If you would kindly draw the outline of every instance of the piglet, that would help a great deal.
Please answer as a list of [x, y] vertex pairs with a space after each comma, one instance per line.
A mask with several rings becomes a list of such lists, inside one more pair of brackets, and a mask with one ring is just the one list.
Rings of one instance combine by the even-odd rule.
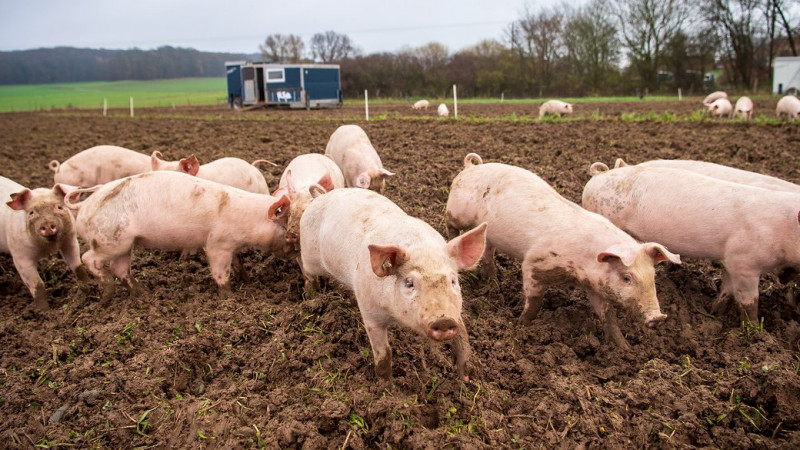
[[736, 102], [733, 110], [732, 117], [738, 117], [743, 118], [748, 120], [752, 119], [754, 111], [754, 105], [751, 99], [746, 96], [741, 96]]
[[458, 375], [468, 381], [466, 366], [470, 351], [467, 332], [461, 316], [462, 302], [458, 271], [472, 268], [477, 264], [484, 249], [486, 225], [482, 224], [461, 236], [448, 242], [427, 223], [409, 216], [395, 204], [381, 195], [364, 189], [336, 189], [312, 201], [301, 218], [301, 266], [306, 282], [306, 292], [310, 293], [317, 288], [317, 277], [329, 276], [353, 291], [371, 344], [377, 375], [385, 380], [391, 378], [391, 355], [387, 330], [394, 322], [407, 327], [435, 341], [452, 341]]
[[[100, 145], [82, 151], [72, 156], [62, 163], [54, 160], [49, 163], [49, 167], [54, 173], [54, 182], [80, 187], [90, 187], [128, 176], [150, 171], [151, 167], [150, 163], [151, 157], [141, 153], [121, 147], [109, 145]], [[154, 150], [152, 157], [163, 158], [160, 152]]]
[[707, 110], [706, 112], [709, 116], [717, 118], [729, 118], [732, 113], [733, 107], [730, 102], [727, 98], [719, 98], [707, 106]]
[[639, 240], [657, 240], [685, 257], [708, 259], [722, 262], [725, 268], [720, 294], [712, 308], [714, 314], [723, 313], [729, 306], [734, 298], [740, 307], [742, 319], [756, 324], [759, 292], [758, 288], [759, 278], [762, 273], [800, 267], [800, 194], [766, 189], [717, 179], [686, 170], [661, 167], [627, 166], [605, 171], [599, 170], [596, 162], [591, 169], [592, 177], [583, 190], [583, 204], [585, 208], [601, 214]]
[[[133, 293], [139, 290], [138, 284], [132, 277], [130, 271], [131, 252], [134, 245], [152, 249], [181, 250], [205, 249], [212, 275], [223, 296], [230, 294], [231, 260], [239, 249], [253, 247], [279, 254], [286, 254], [290, 249], [285, 240], [285, 217], [289, 209], [288, 197], [275, 198], [269, 195], [252, 193], [178, 172], [168, 171], [154, 171], [126, 178], [88, 189], [77, 190], [66, 199], [67, 206], [78, 211], [76, 226], [78, 234], [90, 247], [81, 257], [88, 269], [103, 282], [103, 297], [106, 301], [114, 295], [114, 279], [104, 267], [108, 264], [113, 274], [123, 280]], [[73, 196], [86, 191], [93, 191], [92, 195], [82, 202], [74, 203]]]
[[447, 117], [448, 117], [450, 113], [448, 108], [446, 104], [440, 104], [437, 109], [437, 112], [438, 116]]
[[0, 198], [11, 199], [0, 210], [0, 251], [10, 254], [17, 270], [34, 299], [34, 309], [43, 310], [49, 309], [44, 284], [37, 271], [37, 262], [58, 250], [80, 282], [88, 280], [88, 273], [81, 263], [78, 243], [73, 218], [69, 211], [64, 208], [63, 201], [66, 194], [74, 188], [57, 183], [52, 189], [40, 188], [32, 190], [4, 177], [0, 177]]
[[481, 222], [488, 223], [485, 275], [495, 276], [494, 253], [495, 248], [522, 261], [524, 308], [519, 322], [526, 325], [535, 318], [543, 302], [545, 292], [549, 287], [567, 284], [583, 288], [593, 309], [605, 326], [606, 336], [623, 349], [629, 348], [617, 325], [612, 305], [618, 305], [640, 313], [647, 324], [651, 326], [667, 318], [661, 312], [656, 294], [654, 264], [665, 260], [680, 263], [679, 256], [669, 252], [663, 245], [652, 242], [641, 244], [600, 215], [587, 211], [560, 195], [546, 182], [528, 170], [500, 163], [483, 163], [478, 155], [471, 153], [465, 157], [464, 168], [453, 181], [446, 207], [447, 230], [450, 237]]
[[796, 119], [800, 119], [800, 99], [799, 99], [793, 95], [788, 95], [781, 98], [778, 102], [776, 108], [776, 115], [779, 117], [786, 117], [792, 120]]
[[549, 100], [541, 105], [539, 109], [539, 117], [540, 119], [547, 115], [555, 115], [561, 117], [561, 116], [570, 115], [573, 113], [573, 105], [559, 100]]
[[353, 187], [366, 188], [382, 194], [385, 187], [385, 178], [395, 174], [383, 168], [381, 160], [363, 129], [357, 125], [342, 125], [331, 136], [326, 146], [325, 155], [330, 157], [341, 169], [347, 187]]
[[250, 192], [262, 194], [269, 194], [268, 185], [263, 175], [256, 165], [260, 160], [252, 164], [238, 158], [226, 157], [201, 165], [194, 155], [175, 162], [162, 161], [158, 155], [153, 154], [151, 158], [151, 170], [169, 170], [183, 172], [204, 179], [241, 189]]
[[412, 105], [412, 109], [416, 110], [423, 109], [427, 110], [431, 103], [427, 100], [423, 99], [416, 102]]

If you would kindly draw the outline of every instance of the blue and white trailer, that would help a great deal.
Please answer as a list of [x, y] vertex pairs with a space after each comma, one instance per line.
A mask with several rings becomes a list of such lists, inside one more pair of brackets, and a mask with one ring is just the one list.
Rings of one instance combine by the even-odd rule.
[[339, 65], [331, 64], [278, 64], [242, 61], [225, 62], [227, 77], [228, 103], [231, 108], [252, 107], [263, 105], [270, 106], [284, 106], [292, 108], [342, 107], [342, 96]]

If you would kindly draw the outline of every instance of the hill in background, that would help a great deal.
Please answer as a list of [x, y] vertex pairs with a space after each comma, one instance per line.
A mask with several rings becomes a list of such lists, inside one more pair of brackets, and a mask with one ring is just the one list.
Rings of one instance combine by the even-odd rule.
[[193, 49], [164, 46], [153, 50], [113, 50], [64, 47], [5, 52], [0, 52], [0, 85], [34, 84], [94, 81], [145, 80], [196, 77], [220, 77], [225, 75], [224, 61], [260, 58], [258, 54], [217, 53], [201, 52]]

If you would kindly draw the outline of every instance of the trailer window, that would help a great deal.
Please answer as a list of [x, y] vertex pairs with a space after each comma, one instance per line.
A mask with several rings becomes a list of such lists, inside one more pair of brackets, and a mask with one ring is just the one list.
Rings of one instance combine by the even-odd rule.
[[273, 83], [284, 82], [285, 78], [284, 69], [267, 69], [267, 83]]

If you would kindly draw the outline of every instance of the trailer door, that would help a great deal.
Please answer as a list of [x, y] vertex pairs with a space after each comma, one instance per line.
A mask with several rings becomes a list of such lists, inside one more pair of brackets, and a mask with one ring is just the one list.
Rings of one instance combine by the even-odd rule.
[[243, 104], [249, 105], [257, 102], [258, 100], [256, 72], [254, 67], [242, 67], [243, 89]]

